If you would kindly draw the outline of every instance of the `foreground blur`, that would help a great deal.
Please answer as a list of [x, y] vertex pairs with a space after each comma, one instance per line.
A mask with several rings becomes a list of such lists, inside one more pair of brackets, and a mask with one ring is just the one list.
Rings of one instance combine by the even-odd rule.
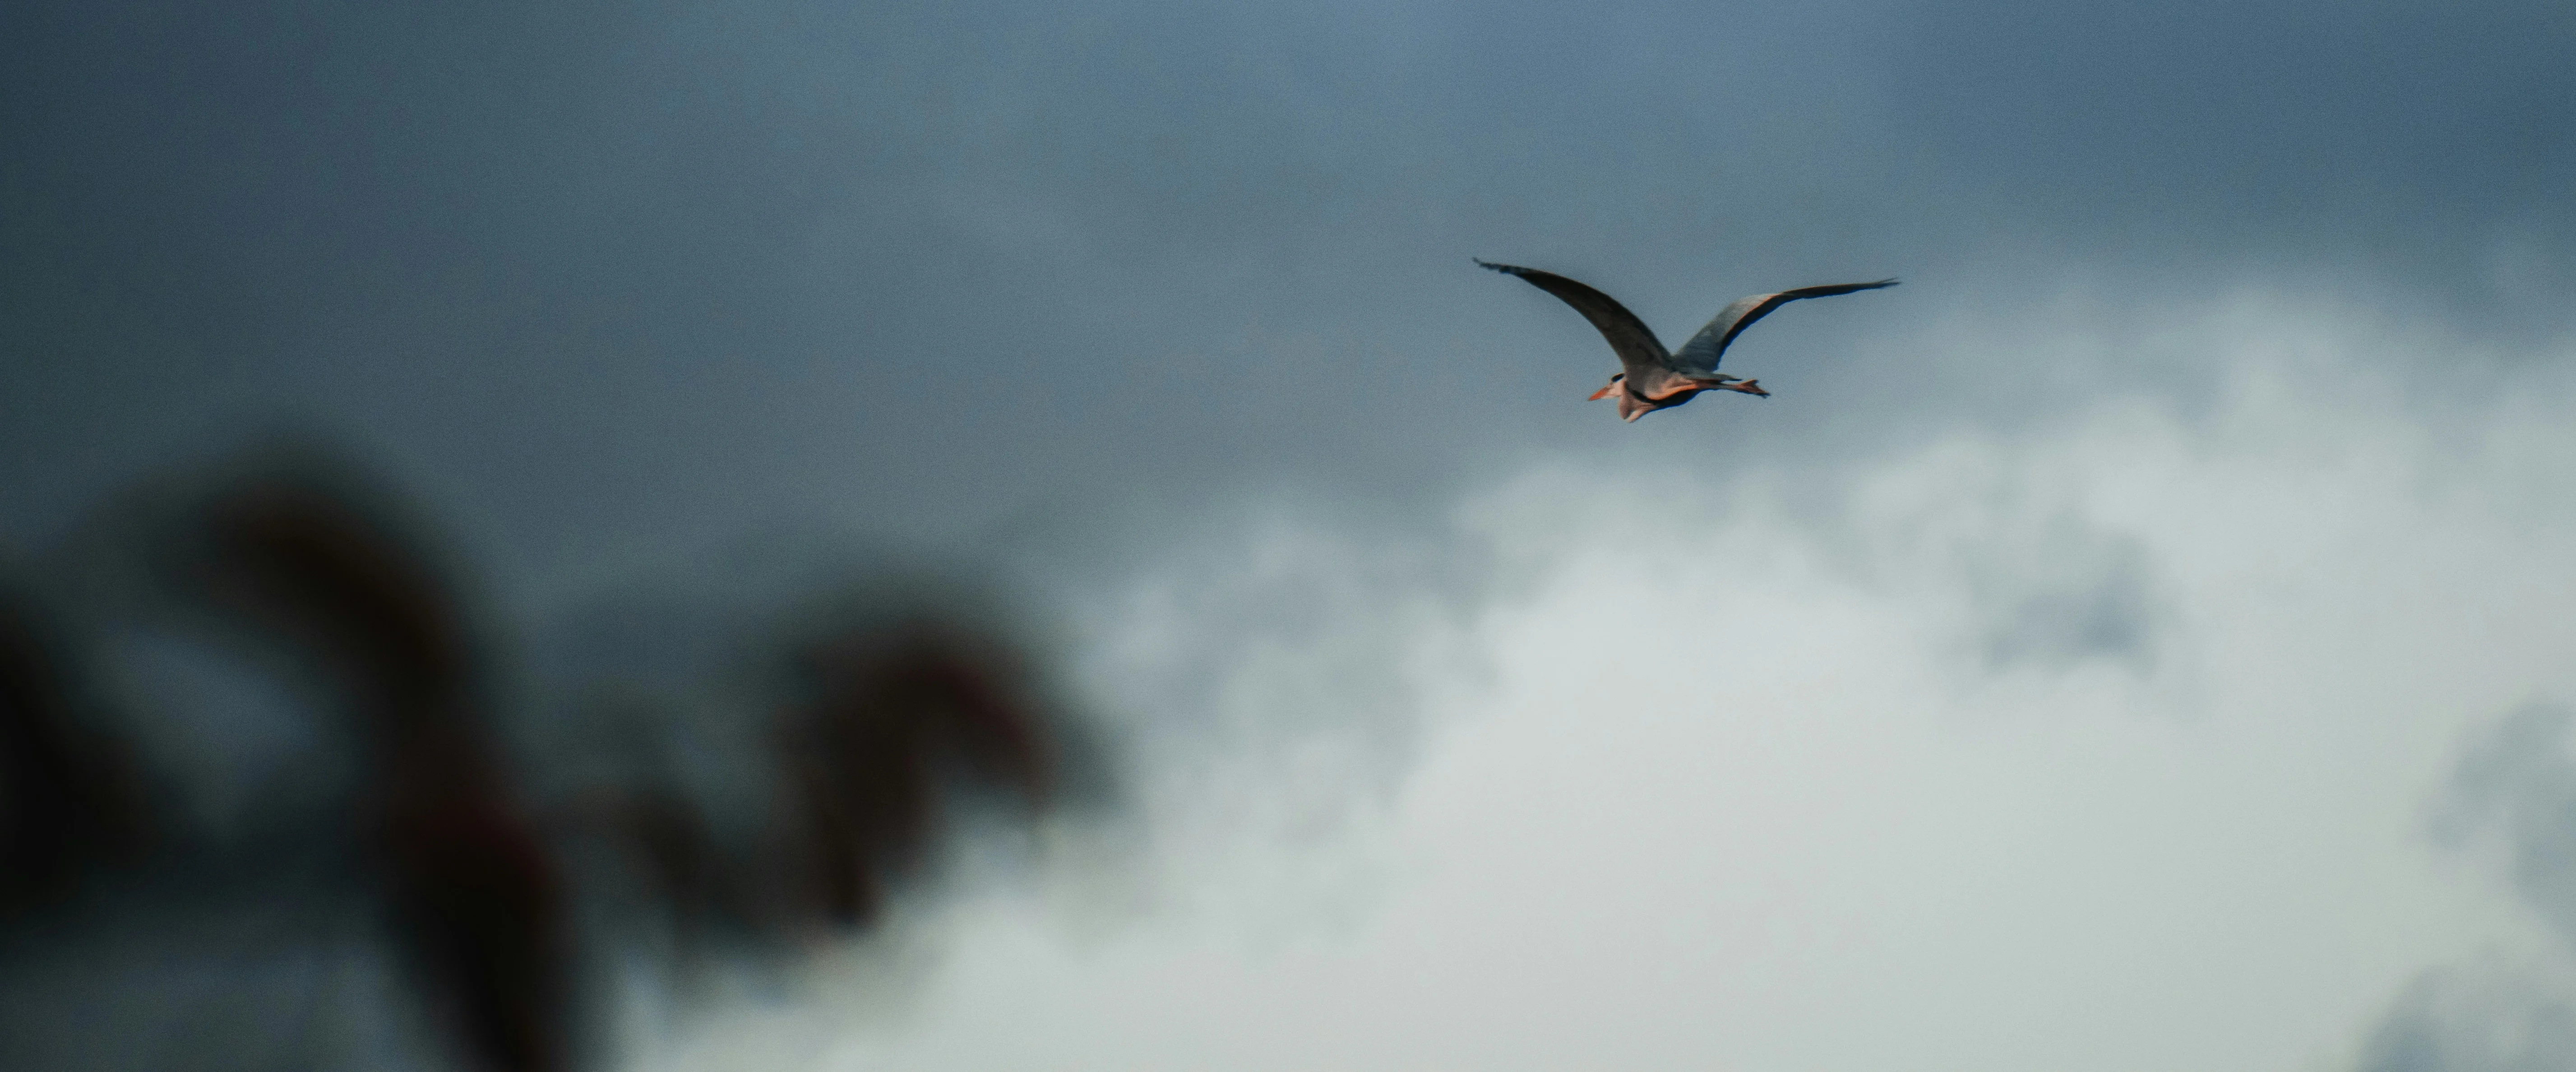
[[813, 591], [744, 636], [697, 639], [733, 653], [723, 686], [734, 741], [723, 778], [691, 777], [727, 749], [683, 739], [688, 699], [601, 673], [560, 692], [586, 710], [575, 732], [516, 733], [532, 703], [480, 601], [421, 521], [395, 506], [377, 482], [323, 450], [293, 446], [140, 492], [102, 511], [40, 569], [16, 569], [0, 601], [0, 1064], [10, 1068], [448, 1067], [547, 1072], [612, 1062], [609, 1021], [641, 962], [657, 977], [683, 981], [714, 966], [781, 965], [883, 921], [890, 890], [920, 873], [957, 829], [942, 804], [964, 794], [1017, 824], [1063, 799], [1069, 734], [1019, 646], [992, 623], [917, 586], [904, 598]]

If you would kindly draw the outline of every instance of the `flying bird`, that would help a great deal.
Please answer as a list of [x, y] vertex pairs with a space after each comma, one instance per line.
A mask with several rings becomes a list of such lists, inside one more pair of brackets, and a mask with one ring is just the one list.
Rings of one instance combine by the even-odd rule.
[[1616, 397], [1620, 417], [1632, 422], [1648, 412], [1683, 405], [1703, 391], [1721, 389], [1768, 397], [1757, 381], [1720, 374], [1716, 370], [1725, 348], [1746, 328], [1788, 302], [1895, 286], [1898, 280], [1814, 286], [1746, 297], [1729, 304], [1676, 353], [1669, 351], [1637, 316], [1607, 295], [1583, 283], [1547, 272], [1477, 259], [1481, 267], [1517, 276], [1566, 302], [1598, 328], [1619, 357], [1624, 368], [1590, 398]]

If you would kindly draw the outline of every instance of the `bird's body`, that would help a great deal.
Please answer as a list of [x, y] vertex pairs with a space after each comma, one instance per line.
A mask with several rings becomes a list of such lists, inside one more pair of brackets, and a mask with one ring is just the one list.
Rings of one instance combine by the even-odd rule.
[[1745, 328], [1787, 302], [1895, 286], [1896, 280], [1816, 286], [1745, 297], [1729, 304], [1677, 352], [1669, 351], [1639, 318], [1607, 295], [1578, 281], [1543, 271], [1476, 260], [1484, 268], [1517, 276], [1565, 301], [1588, 319], [1603, 335], [1621, 360], [1623, 370], [1591, 398], [1616, 397], [1620, 416], [1629, 422], [1655, 410], [1682, 405], [1704, 391], [1721, 389], [1768, 397], [1757, 381], [1720, 374], [1716, 368], [1726, 348]]

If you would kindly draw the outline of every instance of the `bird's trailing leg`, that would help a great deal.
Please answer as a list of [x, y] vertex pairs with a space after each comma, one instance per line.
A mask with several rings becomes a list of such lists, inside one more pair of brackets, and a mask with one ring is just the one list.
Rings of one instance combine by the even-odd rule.
[[1732, 376], [1695, 376], [1691, 385], [1706, 392], [1743, 392], [1747, 394], [1757, 394], [1761, 397], [1770, 397], [1770, 393], [1762, 389], [1762, 382], [1755, 379], [1736, 379]]

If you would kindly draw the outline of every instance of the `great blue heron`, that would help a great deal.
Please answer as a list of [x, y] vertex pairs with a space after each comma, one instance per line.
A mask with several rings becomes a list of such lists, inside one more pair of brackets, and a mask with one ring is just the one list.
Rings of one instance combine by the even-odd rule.
[[1630, 422], [1654, 410], [1683, 405], [1704, 390], [1725, 389], [1768, 398], [1756, 381], [1719, 374], [1716, 367], [1729, 343], [1746, 328], [1787, 302], [1895, 286], [1898, 280], [1807, 287], [1745, 297], [1728, 305], [1677, 352], [1669, 352], [1640, 318], [1602, 292], [1580, 282], [1547, 272], [1477, 259], [1479, 266], [1518, 277], [1558, 297], [1586, 317], [1606, 338], [1620, 359], [1624, 370], [1612, 376], [1608, 385], [1589, 396], [1595, 400], [1616, 395], [1620, 417]]

